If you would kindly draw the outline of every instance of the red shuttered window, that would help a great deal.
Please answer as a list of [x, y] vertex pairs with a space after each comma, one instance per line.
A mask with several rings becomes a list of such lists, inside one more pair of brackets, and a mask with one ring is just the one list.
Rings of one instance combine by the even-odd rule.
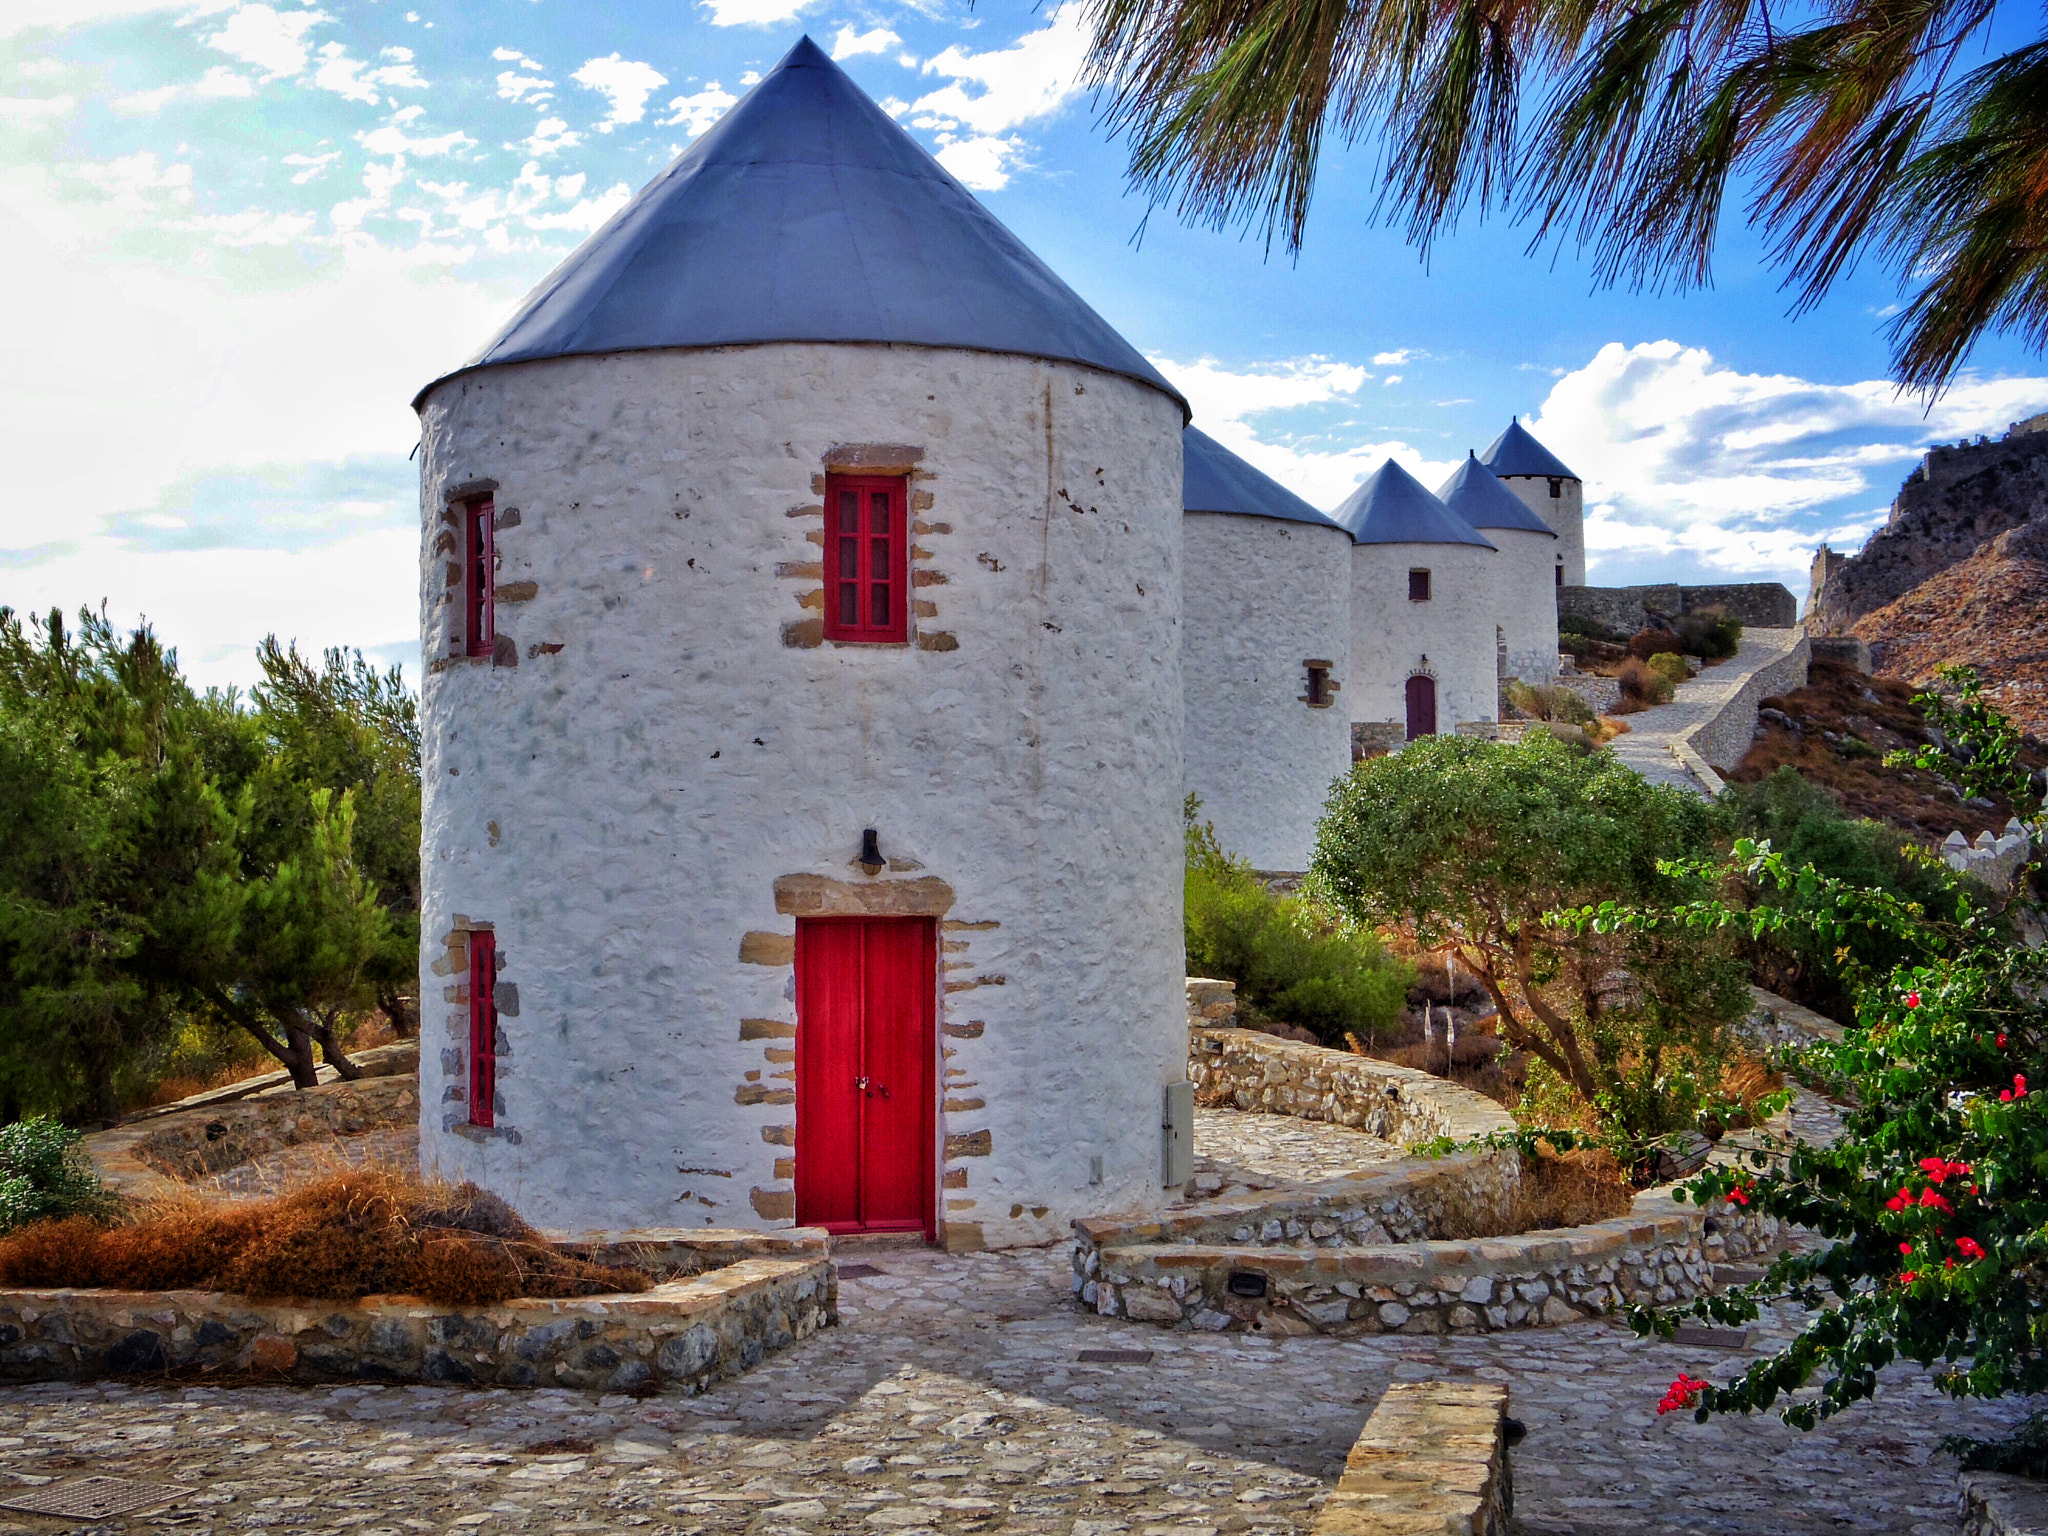
[[826, 639], [845, 642], [904, 642], [907, 638], [908, 596], [908, 551], [905, 480], [893, 477], [828, 476], [826, 494], [825, 603], [824, 632]]
[[469, 1062], [468, 1117], [470, 1125], [492, 1127], [495, 1123], [496, 1046], [498, 1016], [495, 1004], [495, 937], [493, 932], [473, 930], [469, 935]]
[[489, 656], [494, 650], [494, 499], [486, 495], [466, 502], [463, 515], [465, 547], [465, 652], [472, 656]]

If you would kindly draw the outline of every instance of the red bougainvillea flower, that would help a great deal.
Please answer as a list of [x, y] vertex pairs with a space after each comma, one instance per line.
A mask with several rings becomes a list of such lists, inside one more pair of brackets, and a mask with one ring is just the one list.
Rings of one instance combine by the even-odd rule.
[[1696, 1406], [1700, 1394], [1710, 1386], [1709, 1382], [1681, 1373], [1672, 1383], [1660, 1401], [1657, 1411], [1660, 1415]]
[[1918, 1277], [1917, 1273], [1912, 1271], [1905, 1271], [1898, 1278], [1900, 1283], [1906, 1285], [1912, 1284]]
[[1901, 1242], [1899, 1245], [1899, 1250], [1902, 1255], [1910, 1256], [1913, 1250], [1911, 1242]]
[[1896, 1212], [1907, 1208], [1913, 1203], [1909, 1193], [1903, 1186], [1898, 1192], [1886, 1202], [1888, 1209]]
[[1953, 1208], [1948, 1201], [1931, 1188], [1922, 1192], [1919, 1201], [1920, 1206], [1934, 1208], [1946, 1213], [1952, 1213]]
[[1968, 1259], [1973, 1261], [1985, 1257], [1985, 1250], [1973, 1239], [1967, 1236], [1961, 1236], [1956, 1241], [1958, 1250]]
[[1743, 1206], [1747, 1206], [1750, 1202], [1750, 1186], [1742, 1185], [1730, 1189], [1725, 1197], [1731, 1203]]
[[1996, 1037], [1996, 1043], [1998, 1047], [2002, 1048], [2007, 1045], [2007, 1035], [2001, 1031]]
[[1915, 990], [1905, 994], [1904, 1002], [1907, 1009], [1917, 1009], [1921, 1004], [1920, 994]]
[[2014, 1087], [2013, 1091], [2015, 1099], [2023, 1098], [2027, 1095], [2026, 1077], [2022, 1074], [2016, 1074], [2014, 1080]]
[[1968, 1164], [1957, 1162], [1949, 1162], [1937, 1157], [1921, 1159], [1919, 1166], [1928, 1176], [1931, 1182], [1939, 1184], [1950, 1178], [1969, 1174], [1972, 1170]]

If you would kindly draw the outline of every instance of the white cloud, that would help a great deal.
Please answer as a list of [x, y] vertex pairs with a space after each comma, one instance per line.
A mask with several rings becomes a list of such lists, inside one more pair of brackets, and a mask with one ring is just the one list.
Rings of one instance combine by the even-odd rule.
[[291, 180], [293, 185], [305, 185], [320, 178], [341, 156], [341, 151], [332, 151], [320, 155], [290, 154], [283, 157], [282, 163], [301, 168], [292, 175]]
[[1090, 43], [1080, 4], [1069, 2], [1051, 13], [1046, 26], [1001, 49], [973, 55], [954, 45], [923, 64], [923, 72], [949, 77], [952, 83], [917, 99], [911, 106], [938, 127], [963, 126], [977, 136], [1001, 135], [1016, 127], [1057, 113], [1081, 91], [1080, 71]]
[[50, 78], [67, 72], [67, 67], [61, 60], [45, 57], [26, 60], [18, 65], [17, 72], [24, 77], [35, 78]]
[[[623, 181], [600, 194], [577, 202], [572, 208], [556, 213], [531, 215], [525, 221], [529, 227], [538, 230], [561, 230], [586, 233], [596, 230], [631, 199], [631, 188]], [[560, 178], [561, 182], [574, 181], [581, 185], [581, 175], [573, 178]]]
[[966, 186], [974, 190], [1002, 190], [1008, 183], [1011, 171], [1021, 159], [1028, 145], [1016, 136], [980, 136], [964, 139], [942, 132], [935, 157], [941, 165]]
[[369, 154], [381, 156], [411, 155], [436, 158], [473, 145], [477, 142], [459, 130], [431, 137], [413, 137], [405, 130], [423, 114], [422, 106], [414, 105], [395, 112], [380, 128], [359, 133], [355, 136]]
[[411, 63], [412, 51], [405, 49], [385, 49], [382, 54], [389, 62], [379, 66], [371, 66], [349, 56], [344, 44], [329, 41], [320, 48], [320, 63], [314, 74], [314, 85], [351, 100], [374, 105], [385, 90], [428, 88], [428, 83]]
[[816, 7], [820, 0], [704, 0], [711, 24], [719, 26], [751, 25], [766, 26], [784, 23]]
[[154, 151], [142, 151], [106, 162], [83, 162], [68, 167], [74, 176], [97, 190], [120, 208], [141, 212], [167, 202], [181, 204], [192, 201], [193, 170], [189, 164], [162, 165]]
[[174, 99], [187, 95], [204, 99], [231, 99], [252, 97], [255, 92], [255, 83], [246, 76], [226, 65], [211, 66], [197, 81], [171, 84], [117, 99], [114, 103], [115, 111], [128, 114], [149, 114], [157, 112]]
[[209, 15], [229, 7], [235, 0], [10, 0], [0, 11], [0, 38], [37, 28], [68, 29], [174, 9], [191, 16]]
[[1313, 504], [1328, 511], [1341, 502], [1362, 479], [1391, 457], [1433, 488], [1455, 469], [1455, 461], [1432, 460], [1397, 436], [1358, 443], [1356, 427], [1294, 435], [1291, 442], [1264, 423], [1265, 437], [1255, 431], [1253, 419], [1275, 413], [1350, 405], [1373, 376], [1365, 367], [1312, 355], [1233, 370], [1208, 357], [1187, 365], [1155, 355], [1150, 361], [1188, 398], [1197, 427]]
[[1396, 386], [1403, 382], [1403, 375], [1397, 374], [1389, 374], [1382, 381], [1383, 386], [1387, 387]]
[[65, 94], [46, 98], [16, 98], [0, 97], [0, 123], [31, 127], [54, 125], [56, 120], [69, 115], [75, 110], [76, 100], [72, 95]]
[[718, 81], [710, 81], [700, 90], [690, 95], [674, 98], [669, 103], [671, 115], [658, 121], [660, 126], [682, 125], [693, 138], [703, 133], [737, 101], [737, 97], [723, 89]]
[[554, 117], [540, 119], [533, 134], [515, 146], [508, 144], [508, 148], [519, 148], [528, 155], [545, 156], [576, 146], [582, 142], [582, 135], [569, 129], [565, 120]]
[[864, 33], [858, 33], [849, 25], [841, 27], [833, 44], [831, 55], [836, 60], [871, 54], [880, 55], [901, 44], [900, 35], [884, 27], [876, 27]]
[[1810, 549], [1824, 536], [1850, 544], [1876, 524], [1920, 451], [1929, 443], [1995, 430], [2048, 404], [2048, 378], [1964, 379], [1923, 415], [1923, 403], [1883, 379], [1826, 385], [1794, 376], [1743, 373], [1716, 362], [1709, 352], [1667, 340], [1631, 346], [1611, 343], [1555, 384], [1528, 429], [1586, 480], [1588, 552], [1621, 560], [1669, 562], [1674, 554], [1723, 575], [1782, 580], [1802, 592]]
[[1383, 367], [1404, 365], [1409, 361], [1412, 354], [1409, 348], [1375, 353], [1371, 360], [1374, 365]]
[[331, 22], [334, 18], [316, 8], [278, 10], [265, 3], [241, 4], [217, 32], [204, 39], [209, 46], [264, 71], [267, 79], [296, 78], [307, 72], [311, 48], [307, 35], [314, 27]]
[[607, 57], [589, 59], [570, 77], [578, 83], [607, 97], [609, 104], [608, 116], [597, 125], [600, 132], [609, 132], [617, 127], [640, 122], [644, 116], [647, 99], [654, 90], [667, 83], [667, 79], [649, 64], [624, 59], [615, 52]]

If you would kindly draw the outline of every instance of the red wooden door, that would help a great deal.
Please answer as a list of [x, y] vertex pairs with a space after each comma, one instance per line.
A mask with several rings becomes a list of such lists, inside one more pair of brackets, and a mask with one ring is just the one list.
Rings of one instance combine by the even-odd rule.
[[1410, 740], [1437, 733], [1437, 705], [1434, 679], [1418, 674], [1407, 679], [1405, 692], [1406, 714], [1406, 739]]
[[800, 920], [797, 932], [797, 1089], [796, 1210], [798, 1223], [836, 1230], [933, 1231], [932, 1121], [936, 934], [930, 918]]

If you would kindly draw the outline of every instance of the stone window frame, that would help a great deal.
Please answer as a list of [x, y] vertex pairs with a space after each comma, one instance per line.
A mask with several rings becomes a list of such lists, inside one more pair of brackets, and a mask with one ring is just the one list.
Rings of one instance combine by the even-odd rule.
[[1308, 658], [1302, 664], [1305, 676], [1305, 690], [1298, 700], [1313, 709], [1327, 709], [1333, 707], [1337, 693], [1341, 690], [1341, 683], [1331, 675], [1335, 663], [1329, 659]]
[[[447, 488], [440, 499], [441, 509], [428, 559], [441, 561], [442, 581], [436, 605], [441, 611], [438, 620], [429, 618], [429, 630], [438, 625], [441, 636], [440, 654], [430, 657], [425, 670], [434, 675], [455, 666], [487, 664], [495, 668], [517, 667], [519, 658], [518, 642], [504, 630], [505, 608], [532, 600], [539, 592], [535, 581], [504, 582], [501, 578], [505, 557], [502, 535], [522, 524], [519, 507], [499, 505], [500, 482], [490, 478], [473, 478]], [[469, 514], [478, 501], [488, 501], [492, 512], [488, 532], [491, 557], [489, 603], [492, 621], [492, 643], [487, 649], [471, 650], [469, 631]]]
[[[896, 443], [840, 443], [824, 451], [809, 484], [812, 500], [790, 507], [784, 515], [794, 521], [817, 520], [804, 534], [805, 557], [777, 562], [775, 576], [800, 584], [792, 597], [804, 616], [781, 624], [781, 644], [792, 649], [853, 646], [869, 649], [896, 647], [934, 652], [959, 650], [958, 636], [935, 625], [941, 614], [936, 589], [949, 584], [949, 576], [936, 564], [936, 552], [923, 541], [953, 534], [952, 525], [932, 518], [934, 472], [922, 466], [926, 451], [922, 446]], [[905, 608], [906, 640], [897, 642], [829, 638], [824, 633], [827, 480], [840, 476], [901, 477], [905, 483], [908, 579]]]
[[[507, 1120], [504, 1087], [507, 1079], [516, 1076], [510, 1064], [514, 1055], [504, 1020], [518, 1017], [520, 1005], [517, 984], [503, 979], [509, 964], [504, 948], [496, 943], [495, 923], [456, 913], [441, 938], [443, 953], [431, 966], [433, 974], [449, 979], [443, 994], [449, 1010], [446, 1016], [446, 1043], [441, 1051], [443, 1130], [476, 1143], [501, 1139], [516, 1145], [523, 1140], [518, 1128]], [[470, 1122], [471, 949], [470, 936], [474, 933], [491, 933], [493, 957], [493, 1123], [487, 1126]]]

